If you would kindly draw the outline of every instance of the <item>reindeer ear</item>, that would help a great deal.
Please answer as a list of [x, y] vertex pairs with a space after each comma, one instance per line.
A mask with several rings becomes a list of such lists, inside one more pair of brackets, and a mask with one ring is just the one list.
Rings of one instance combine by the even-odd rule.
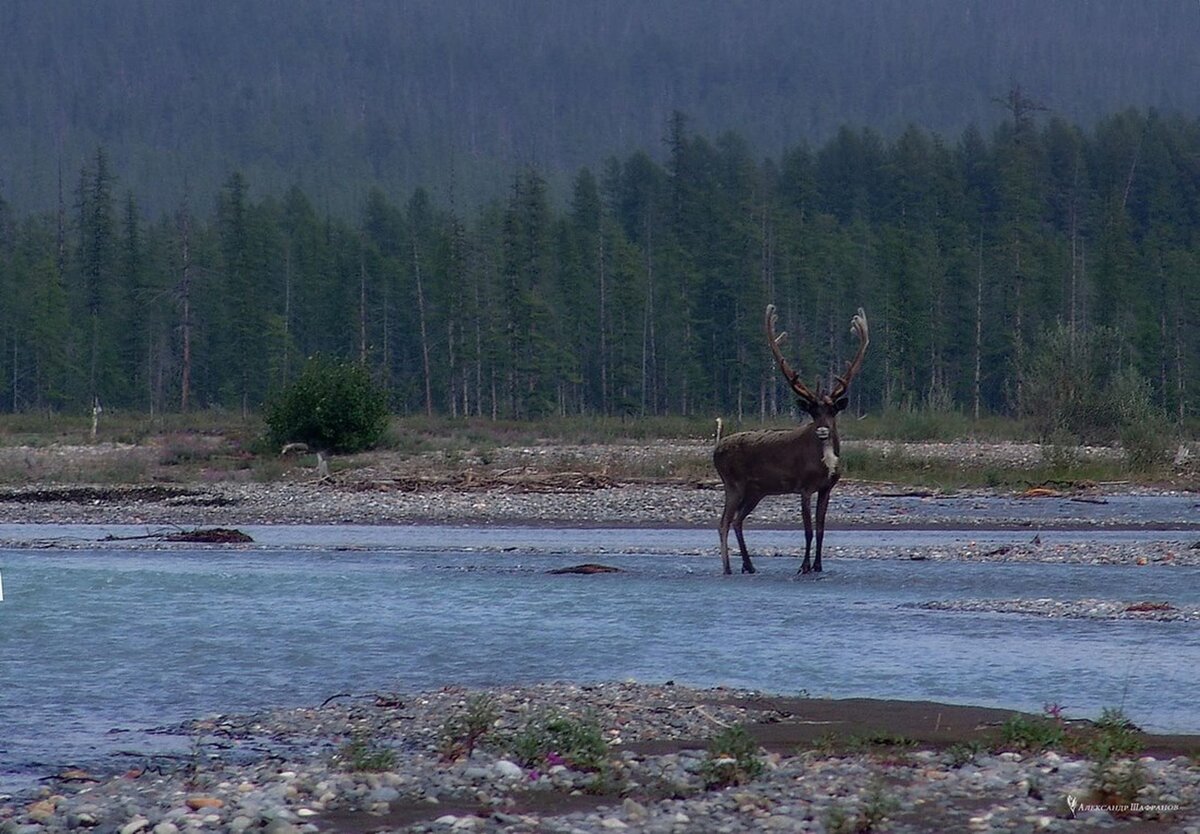
[[849, 403], [848, 397], [841, 397], [835, 401], [834, 404], [835, 413], [840, 412], [848, 407]]

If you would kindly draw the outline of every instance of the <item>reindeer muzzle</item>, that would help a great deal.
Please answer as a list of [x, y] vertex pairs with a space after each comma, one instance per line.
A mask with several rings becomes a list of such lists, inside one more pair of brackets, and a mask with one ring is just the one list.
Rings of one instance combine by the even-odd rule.
[[829, 439], [831, 433], [829, 427], [818, 427], [815, 431], [817, 438], [823, 441]]

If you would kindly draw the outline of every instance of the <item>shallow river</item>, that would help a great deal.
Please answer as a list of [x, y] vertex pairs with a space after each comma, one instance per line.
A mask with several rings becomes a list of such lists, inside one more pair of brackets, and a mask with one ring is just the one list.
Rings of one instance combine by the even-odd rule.
[[[434, 527], [245, 527], [259, 545], [244, 549], [87, 543], [107, 534], [131, 535], [141, 528], [43, 527], [0, 525], [0, 540], [40, 544], [0, 550], [0, 793], [69, 763], [95, 767], [113, 752], [186, 747], [187, 739], [148, 736], [144, 730], [193, 717], [287, 705], [313, 705], [338, 692], [407, 691], [456, 683], [472, 685], [558, 679], [577, 681], [624, 679], [748, 687], [781, 693], [926, 699], [1037, 710], [1047, 703], [1064, 704], [1069, 715], [1093, 716], [1104, 706], [1120, 706], [1147, 730], [1200, 732], [1200, 647], [1196, 624], [1046, 619], [1019, 615], [945, 613], [905, 608], [904, 603], [982, 597], [1150, 599], [1194, 606], [1200, 603], [1200, 569], [855, 560], [827, 550], [823, 577], [795, 579], [795, 558], [759, 558], [757, 576], [720, 577], [713, 531]], [[840, 530], [839, 547], [914, 547], [932, 544], [1027, 541], [1030, 533]], [[1043, 542], [1171, 540], [1171, 532], [1042, 532]], [[760, 552], [794, 551], [800, 533], [756, 530], [750, 543]], [[607, 576], [547, 575], [547, 569], [598, 561], [624, 570]]]

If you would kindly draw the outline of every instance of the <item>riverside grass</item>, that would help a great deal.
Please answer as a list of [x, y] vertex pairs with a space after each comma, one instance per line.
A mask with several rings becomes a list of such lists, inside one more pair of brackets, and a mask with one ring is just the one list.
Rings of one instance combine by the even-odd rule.
[[[301, 476], [315, 465], [311, 455], [280, 456], [278, 448], [266, 441], [266, 428], [258, 415], [206, 410], [186, 415], [105, 415], [93, 440], [90, 417], [37, 414], [0, 415], [0, 456], [19, 456], [22, 466], [3, 466], [0, 483], [127, 483], [247, 480], [268, 483]], [[494, 421], [481, 418], [393, 417], [377, 450], [332, 459], [331, 472], [370, 467], [378, 457], [403, 460], [439, 473], [493, 467], [514, 447], [544, 450], [535, 463], [547, 471], [577, 471], [636, 481], [716, 483], [710, 455], [715, 423], [707, 419], [667, 417], [634, 418], [566, 417], [534, 422]], [[1015, 462], [986, 454], [947, 458], [915, 453], [908, 444], [963, 442], [980, 445], [1030, 442], [1031, 428], [1021, 421], [990, 417], [975, 423], [957, 413], [943, 415], [899, 412], [848, 422], [842, 447], [847, 479], [886, 482], [930, 489], [1027, 487], [1039, 484], [1126, 481], [1187, 487], [1196, 473], [1172, 471], [1168, 460], [1124, 455], [1118, 447], [1086, 455], [1061, 437], [1041, 446], [1035, 458]], [[570, 448], [599, 444], [647, 449], [650, 453], [637, 458], [597, 461]], [[796, 423], [784, 418], [766, 423], [751, 420], [726, 430], [758, 426], [786, 428]], [[658, 445], [686, 444], [686, 451], [654, 454]]]

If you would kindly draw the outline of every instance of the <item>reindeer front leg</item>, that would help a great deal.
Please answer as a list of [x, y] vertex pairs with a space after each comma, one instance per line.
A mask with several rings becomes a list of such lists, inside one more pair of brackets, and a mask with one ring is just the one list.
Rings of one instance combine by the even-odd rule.
[[813, 568], [814, 572], [822, 572], [822, 555], [823, 539], [825, 528], [825, 520], [832, 488], [820, 490], [817, 497], [816, 540], [816, 556]]
[[810, 560], [810, 556], [813, 537], [813, 521], [811, 507], [811, 492], [805, 491], [800, 493], [801, 499], [802, 514], [805, 530], [806, 547], [804, 559], [798, 573], [802, 574], [806, 574], [811, 571]]

